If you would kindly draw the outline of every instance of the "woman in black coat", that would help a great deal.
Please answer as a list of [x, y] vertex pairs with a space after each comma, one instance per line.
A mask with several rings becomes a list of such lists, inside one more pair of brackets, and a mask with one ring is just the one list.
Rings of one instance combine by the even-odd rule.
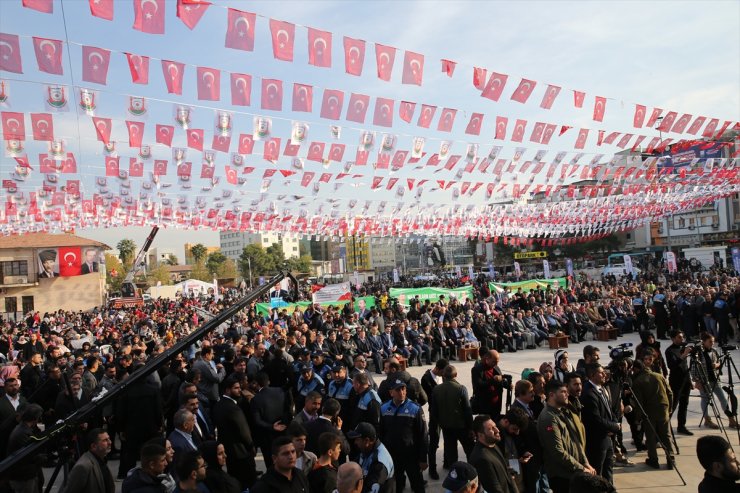
[[223, 445], [213, 441], [207, 441], [201, 444], [200, 449], [202, 455], [207, 465], [205, 484], [211, 492], [228, 493], [240, 493], [242, 490], [238, 480], [224, 471], [223, 468], [226, 463], [226, 453]]

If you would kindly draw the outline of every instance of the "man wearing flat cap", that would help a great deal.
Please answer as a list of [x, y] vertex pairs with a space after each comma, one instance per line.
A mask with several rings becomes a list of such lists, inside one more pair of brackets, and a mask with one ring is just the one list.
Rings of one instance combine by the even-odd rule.
[[471, 465], [465, 462], [455, 462], [451, 467], [449, 472], [442, 485], [445, 493], [474, 493], [478, 491], [479, 481], [476, 469]]
[[59, 273], [54, 271], [57, 256], [57, 252], [54, 250], [44, 250], [39, 253], [39, 259], [41, 263], [42, 269], [39, 273], [39, 278], [51, 278], [58, 277]]
[[391, 493], [396, 491], [394, 476], [395, 470], [393, 460], [390, 453], [378, 438], [374, 427], [370, 423], [361, 422], [351, 431], [347, 435], [349, 439], [353, 440], [360, 454], [356, 461], [361, 466], [364, 480], [363, 493], [371, 492], [376, 493]]

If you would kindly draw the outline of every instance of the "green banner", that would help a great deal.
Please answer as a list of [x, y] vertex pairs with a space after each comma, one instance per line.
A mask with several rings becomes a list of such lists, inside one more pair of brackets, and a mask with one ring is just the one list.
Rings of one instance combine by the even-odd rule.
[[[312, 305], [312, 303], [308, 301], [293, 303], [284, 303], [279, 305], [275, 305], [281, 312], [285, 309], [288, 314], [292, 314], [297, 309], [303, 310], [310, 305]], [[373, 308], [375, 305], [375, 298], [371, 296], [365, 297], [355, 298], [354, 308], [356, 312], [360, 312], [363, 302], [366, 308]], [[271, 303], [256, 303], [257, 314], [262, 316], [271, 314]], [[342, 301], [337, 302], [332, 302], [320, 303], [320, 306], [334, 306], [343, 307], [348, 302]]]
[[391, 288], [389, 294], [392, 298], [397, 298], [400, 305], [409, 306], [411, 300], [417, 297], [422, 303], [427, 300], [434, 302], [438, 301], [440, 295], [444, 295], [447, 299], [454, 297], [461, 301], [464, 301], [473, 295], [473, 290], [472, 286], [465, 286], [465, 287], [453, 289], [448, 289], [432, 287], [416, 288]]
[[544, 279], [537, 279], [515, 282], [507, 282], [501, 283], [499, 282], [489, 283], [490, 292], [500, 292], [504, 290], [504, 288], [509, 288], [510, 291], [514, 292], [521, 288], [523, 292], [528, 292], [531, 290], [539, 288], [545, 288], [549, 286], [556, 290], [560, 287], [566, 288], [566, 280], [565, 276], [560, 278]]

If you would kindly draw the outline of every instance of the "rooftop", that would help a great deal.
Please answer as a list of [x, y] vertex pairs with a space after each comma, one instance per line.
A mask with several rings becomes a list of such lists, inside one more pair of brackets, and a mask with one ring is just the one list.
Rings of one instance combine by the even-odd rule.
[[68, 233], [62, 234], [34, 233], [29, 234], [5, 236], [0, 241], [0, 249], [33, 248], [77, 247], [94, 246], [107, 250], [111, 250], [111, 247], [101, 242]]

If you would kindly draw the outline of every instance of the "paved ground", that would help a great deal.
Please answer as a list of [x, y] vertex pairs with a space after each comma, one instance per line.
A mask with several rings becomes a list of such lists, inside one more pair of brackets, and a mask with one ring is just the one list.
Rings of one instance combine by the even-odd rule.
[[[631, 460], [637, 464], [634, 468], [615, 468], [615, 485], [619, 491], [640, 490], [648, 490], [652, 493], [686, 492], [695, 492], [704, 472], [696, 459], [695, 444], [698, 437], [719, 432], [698, 427], [701, 416], [698, 393], [693, 390], [689, 405], [689, 417], [687, 427], [695, 433], [694, 437], [676, 436], [680, 454], [676, 456], [678, 469], [688, 485], [684, 486], [677, 472], [664, 469], [656, 470], [649, 468], [643, 463], [646, 456], [645, 452], [635, 453], [626, 421], [624, 422], [625, 432], [624, 444], [629, 448]], [[500, 366], [504, 372], [512, 374], [516, 382], [524, 368], [538, 368], [543, 361], [553, 361], [553, 351], [544, 348], [502, 354]], [[470, 371], [473, 362], [453, 362], [458, 370], [458, 380], [471, 389]], [[584, 344], [570, 345], [571, 359], [574, 362], [582, 356], [582, 348]], [[602, 342], [594, 343], [601, 349], [602, 363], [608, 363], [608, 344], [615, 345], [613, 340], [610, 344]], [[441, 481], [429, 481], [427, 492], [442, 492]], [[628, 334], [617, 342], [632, 342], [635, 346], [640, 342], [637, 334]], [[412, 367], [409, 371], [413, 376], [420, 378], [427, 367]], [[442, 461], [442, 442], [438, 454], [439, 473], [443, 480], [445, 472], [441, 467]], [[740, 434], [736, 431], [730, 434], [730, 443], [740, 445]], [[110, 466], [112, 471], [117, 472], [119, 461], [111, 461]], [[740, 351], [732, 351], [733, 357], [740, 362]], [[47, 480], [51, 475], [52, 469], [44, 470]], [[258, 469], [265, 469], [262, 461], [258, 458]], [[60, 479], [52, 491], [59, 491]], [[116, 491], [120, 492], [120, 482], [116, 482]], [[659, 457], [664, 466], [664, 456], [659, 452]], [[459, 449], [460, 458], [464, 459], [464, 453]], [[736, 392], [740, 393], [740, 385]], [[411, 491], [407, 486], [406, 491]]]

